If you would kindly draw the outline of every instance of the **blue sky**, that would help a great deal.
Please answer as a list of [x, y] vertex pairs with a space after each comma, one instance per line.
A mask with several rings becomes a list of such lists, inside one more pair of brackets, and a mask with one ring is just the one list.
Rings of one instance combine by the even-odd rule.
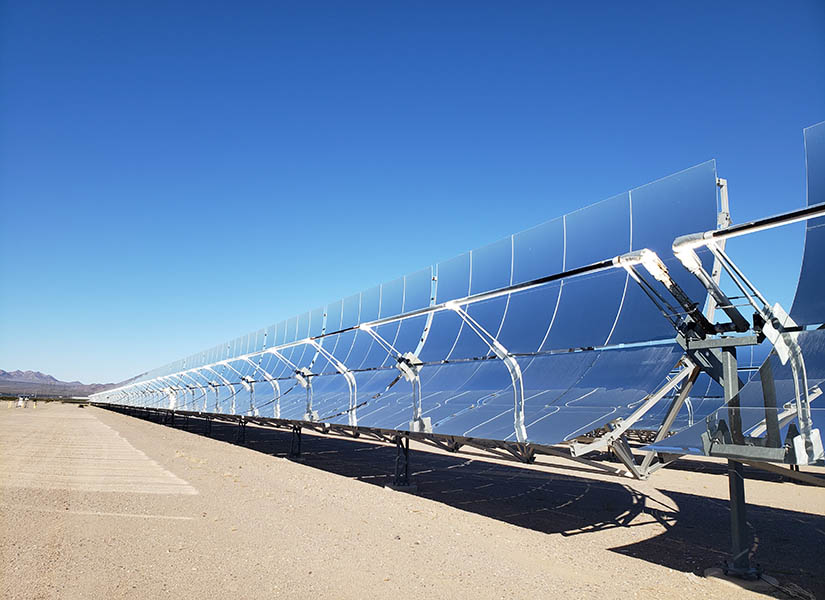
[[[0, 369], [37, 369], [67, 380], [116, 381], [709, 159], [717, 158], [720, 176], [729, 179], [734, 221], [740, 222], [798, 207], [804, 203], [803, 127], [825, 119], [825, 3], [809, 2], [574, 3], [144, 2], [0, 2]], [[798, 225], [733, 244], [730, 250], [770, 296], [790, 306], [802, 251], [802, 227]]]

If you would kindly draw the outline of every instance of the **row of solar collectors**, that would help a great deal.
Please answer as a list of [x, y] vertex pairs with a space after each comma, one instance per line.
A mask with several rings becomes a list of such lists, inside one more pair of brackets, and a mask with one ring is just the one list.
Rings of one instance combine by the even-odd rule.
[[[654, 352], [623, 349], [622, 353], [590, 352], [518, 359], [526, 382], [525, 409], [530, 440], [547, 439], [548, 432], [530, 435], [535, 425], [559, 413], [555, 419], [537, 427], [544, 430], [563, 418], [565, 427], [573, 420], [578, 426], [567, 432], [553, 432], [552, 437], [562, 440], [577, 436], [591, 421], [604, 423], [633, 410], [646, 389], [664, 382], [668, 365], [674, 366], [680, 352], [673, 346]], [[497, 417], [507, 428], [513, 423], [512, 386], [505, 381], [505, 372], [497, 366], [482, 365], [462, 381], [468, 370], [446, 370], [444, 365], [435, 370], [425, 366], [422, 373], [424, 390], [441, 389], [441, 393], [423, 394], [423, 416], [433, 418], [438, 431], [461, 436], [480, 435], [478, 430], [464, 429], [454, 410], [462, 411], [468, 419]], [[177, 401], [181, 409], [301, 419], [304, 415], [305, 392], [288, 374], [274, 382], [262, 382], [251, 391], [239, 385], [222, 390], [208, 386], [209, 377], [194, 375], [181, 377], [182, 384], [196, 385]], [[411, 391], [394, 370], [383, 373], [356, 373], [357, 389], [361, 398], [357, 412], [359, 424], [381, 426], [390, 404], [400, 420], [391, 429], [406, 428], [411, 406]], [[706, 374], [700, 373], [671, 428], [675, 432], [702, 422], [724, 404], [724, 388]], [[335, 423], [347, 422], [346, 387], [336, 390], [329, 385], [329, 379], [315, 379], [313, 408], [327, 409], [320, 419]], [[758, 370], [771, 350], [770, 343], [765, 342], [758, 346], [740, 348], [738, 352], [739, 377], [741, 386], [758, 376]], [[678, 387], [635, 424], [633, 429], [654, 431], [659, 428]], [[240, 374], [253, 379], [261, 379], [261, 368], [242, 363], [235, 366], [216, 366], [215, 371], [231, 382]], [[491, 389], [489, 373], [494, 372], [503, 389]], [[158, 408], [168, 404], [168, 396], [160, 395], [154, 399]], [[614, 370], [612, 378], [592, 370]], [[460, 391], [454, 398], [440, 398], [443, 394]], [[622, 382], [616, 369], [627, 367]], [[604, 389], [594, 389], [595, 379], [600, 379]], [[652, 356], [662, 357], [659, 364], [652, 364]], [[485, 424], [480, 431], [485, 432], [492, 427]], [[635, 381], [635, 386], [627, 388], [629, 381]]]
[[[674, 261], [670, 247], [675, 236], [714, 228], [716, 221], [716, 172], [711, 161], [442, 263], [145, 375], [140, 381], [155, 381], [149, 394], [128, 396], [126, 401], [168, 407], [165, 386], [194, 386], [178, 401], [220, 412], [250, 413], [299, 420], [307, 419], [308, 394], [295, 377], [296, 369], [310, 371], [312, 408], [320, 421], [408, 431], [413, 415], [412, 386], [400, 377], [396, 355], [411, 352], [421, 360], [421, 416], [431, 418], [433, 433], [502, 440], [514, 440], [516, 392], [509, 368], [494, 355], [489, 343], [452, 310], [443, 310], [374, 326], [373, 331], [394, 348], [390, 350], [357, 325], [454, 300], [517, 361], [523, 379], [525, 425], [529, 442], [551, 444], [585, 433], [627, 414], [663, 382], [682, 354], [672, 342], [599, 350], [605, 346], [673, 339], [673, 327], [622, 269], [616, 269], [550, 283], [467, 305], [459, 300], [475, 293], [504, 288], [643, 248], [656, 250], [679, 283], [701, 304], [705, 290]], [[355, 377], [355, 397], [350, 394], [351, 381], [341, 374], [342, 365]], [[244, 378], [256, 381], [252, 394], [238, 383]]]
[[[681, 356], [681, 350], [672, 343], [642, 347], [517, 358], [523, 374], [525, 423], [529, 442], [551, 444], [581, 435], [631, 411], [652, 390], [660, 384]], [[513, 383], [506, 367], [500, 360], [487, 360], [424, 366], [420, 374], [422, 394], [421, 405], [422, 416], [431, 418], [433, 432], [438, 434], [513, 441], [515, 412]], [[318, 413], [317, 421], [344, 425], [352, 423], [351, 412], [357, 420], [357, 426], [408, 431], [412, 417], [412, 386], [393, 368], [354, 373], [358, 396], [357, 407], [351, 411], [348, 384], [342, 376], [324, 375], [314, 377], [312, 385], [312, 409]], [[170, 382], [191, 387], [178, 393], [175, 407], [181, 410], [254, 415], [292, 420], [306, 420], [308, 392], [292, 378], [256, 382], [250, 390], [239, 384], [210, 387], [210, 382], [223, 378], [238, 381], [240, 377], [227, 366], [218, 365], [207, 371], [191, 372]], [[140, 405], [162, 408], [169, 408], [168, 394], [161, 392], [134, 400]], [[242, 375], [256, 377], [254, 366], [237, 365], [237, 369]]]
[[[530, 427], [557, 413], [579, 412], [582, 419], [590, 415], [594, 421], [608, 422], [616, 414], [624, 415], [637, 404], [639, 391], [662, 382], [668, 365], [673, 365], [679, 353], [674, 348], [672, 354], [660, 352], [665, 361], [651, 369], [650, 360], [634, 367], [647, 369], [646, 385], [633, 370], [626, 375], [637, 381], [636, 388], [629, 391], [630, 399], [616, 406], [607, 401], [614, 389], [604, 377], [605, 390], [592, 391], [593, 373], [588, 380], [584, 375], [595, 366], [613, 363], [629, 363], [628, 357], [595, 352], [518, 359], [527, 383], [526, 405], [527, 422]], [[264, 367], [270, 362], [253, 360], [251, 364], [245, 361], [189, 373], [177, 378], [177, 383], [188, 389], [177, 397], [177, 407], [184, 410], [302, 419], [307, 394], [288, 372], [273, 381], [259, 381], [251, 390], [239, 384], [228, 386], [220, 381], [239, 381], [239, 376], [261, 380]], [[449, 425], [452, 435], [472, 435], [472, 430], [462, 430], [457, 418], [450, 426], [454, 408], [464, 409], [469, 419], [483, 414], [488, 417], [501, 413], [500, 421], [510, 424], [513, 418], [512, 388], [504, 379], [505, 372], [484, 365], [475, 376], [462, 383], [463, 400], [439, 402], [438, 394], [424, 394], [422, 416], [434, 418], [439, 431]], [[360, 398], [357, 414], [360, 424], [379, 422], [391, 403], [400, 420], [393, 429], [406, 427], [412, 400], [409, 385], [399, 380], [397, 371], [356, 373], [357, 390]], [[676, 432], [703, 421], [725, 403], [722, 386], [701, 372], [670, 430]], [[331, 387], [329, 377], [315, 378], [313, 407], [326, 408], [327, 413], [319, 418], [334, 423], [346, 423], [348, 389], [343, 381], [340, 391]], [[742, 385], [758, 375], [758, 369], [771, 351], [770, 343], [764, 342], [758, 346], [740, 348], [738, 352], [739, 377]], [[656, 431], [661, 424], [678, 387], [649, 411], [634, 425], [634, 429]], [[422, 374], [425, 390], [445, 388], [444, 392], [459, 390], [455, 385], [446, 386], [460, 372], [425, 367]], [[482, 369], [497, 370], [499, 382], [508, 387], [492, 391]], [[148, 399], [155, 407], [168, 407], [168, 396], [161, 392]], [[540, 372], [555, 384], [555, 389], [536, 390], [547, 382], [535, 379], [534, 372]], [[590, 368], [582, 374], [568, 368], [570, 363]], [[477, 397], [476, 402], [467, 402], [470, 394]], [[433, 372], [441, 372], [438, 378], [431, 376]], [[613, 385], [621, 383], [614, 376]], [[645, 351], [643, 361], [651, 355]], [[602, 363], [594, 363], [597, 355]]]
[[[790, 314], [798, 325], [815, 326], [825, 324], [825, 278], [822, 273], [825, 262], [825, 216], [807, 221], [804, 254], [800, 277]], [[817, 395], [817, 388], [825, 385], [825, 329], [800, 332], [798, 340], [804, 357], [809, 390], [812, 394], [811, 413], [814, 428], [825, 429], [825, 395]], [[656, 449], [669, 452], [703, 454], [701, 436], [707, 429], [706, 420], [715, 421], [729, 418], [728, 409], [720, 399], [717, 403], [709, 392], [700, 414], [687, 424], [693, 425], [674, 436], [655, 444]], [[804, 131], [808, 206], [825, 203], [825, 122], [808, 128]], [[796, 411], [783, 408], [787, 404], [793, 404], [796, 396], [790, 364], [783, 365], [772, 351], [764, 362], [770, 362], [770, 372], [776, 383], [777, 410], [782, 424], [781, 436], [783, 440], [791, 423], [795, 422]], [[746, 436], [748, 428], [755, 431], [765, 420], [763, 385], [759, 371], [753, 372], [739, 394], [739, 407], [734, 412], [740, 415]], [[717, 393], [722, 390], [715, 382], [709, 389]], [[694, 396], [701, 397], [701, 390]], [[680, 425], [687, 425], [682, 419]]]
[[[704, 289], [676, 263], [670, 246], [677, 235], [714, 228], [716, 223], [716, 174], [714, 160], [695, 167], [622, 194], [425, 269], [244, 336], [147, 373], [138, 380], [145, 380], [354, 327], [360, 324], [421, 309], [431, 305], [521, 283], [582, 266], [646, 247], [657, 252], [670, 268], [676, 280], [697, 300], [704, 300]], [[525, 353], [646, 341], [673, 337], [673, 329], [639, 288], [618, 270], [549, 286], [517, 297], [505, 297], [471, 306], [469, 312], [512, 353]], [[457, 342], [455, 332], [461, 328], [458, 317], [441, 314], [435, 318], [429, 338], [422, 349], [421, 360], [448, 360], [488, 353], [468, 332]], [[322, 340], [325, 347], [334, 350], [335, 357], [353, 369], [379, 366], [373, 362], [359, 363], [362, 340], [351, 334]], [[401, 351], [415, 351], [425, 317], [405, 325], [391, 324], [379, 330], [384, 339], [405, 341], [409, 332], [415, 340]], [[297, 360], [306, 349], [294, 349], [288, 358]]]

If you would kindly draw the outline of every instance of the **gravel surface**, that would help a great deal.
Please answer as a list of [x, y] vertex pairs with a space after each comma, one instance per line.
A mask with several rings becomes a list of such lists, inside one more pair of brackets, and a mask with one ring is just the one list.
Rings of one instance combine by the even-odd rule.
[[[0, 408], [0, 591], [1, 598], [295, 598], [302, 597], [358, 598], [396, 595], [441, 598], [613, 597], [678, 598], [757, 598], [765, 595], [700, 574], [724, 560], [727, 547], [727, 481], [719, 464], [707, 461], [658, 472], [646, 483], [606, 475], [570, 461], [542, 459], [540, 465], [521, 466], [509, 461], [431, 451], [412, 453], [418, 496], [383, 488], [393, 464], [396, 449], [381, 444], [304, 434], [302, 460], [287, 460], [289, 433], [248, 426], [245, 445], [231, 444], [235, 427], [215, 424], [208, 438], [202, 422], [190, 420], [188, 432], [98, 409], [43, 403], [35, 409]], [[756, 558], [783, 586], [762, 591], [781, 597], [809, 597], [825, 593], [825, 489], [779, 482], [775, 476], [748, 470], [747, 492]]]

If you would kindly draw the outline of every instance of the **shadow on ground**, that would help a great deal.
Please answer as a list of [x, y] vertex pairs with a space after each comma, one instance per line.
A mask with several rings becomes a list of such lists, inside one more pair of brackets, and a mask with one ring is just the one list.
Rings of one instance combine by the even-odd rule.
[[[666, 528], [661, 534], [630, 545], [612, 548], [612, 551], [677, 570], [700, 575], [708, 568], [722, 565], [730, 546], [728, 502], [692, 494], [662, 490], [679, 509], [663, 506], [621, 482], [590, 479], [486, 462], [469, 456], [412, 451], [411, 474], [419, 496], [535, 531], [575, 536], [616, 528], [637, 528], [636, 517], [644, 511]], [[748, 518], [755, 561], [781, 582], [791, 582], [825, 599], [825, 518], [816, 515], [749, 505]], [[300, 464], [380, 486], [391, 483], [396, 459], [396, 447], [350, 439], [304, 434]], [[244, 446], [269, 455], [287, 457], [291, 445], [291, 432], [277, 429], [247, 426]], [[213, 421], [209, 437], [237, 445], [237, 425]], [[206, 420], [189, 418], [183, 428], [193, 433], [207, 435]], [[747, 478], [780, 481], [782, 477], [747, 468]], [[702, 463], [698, 469], [723, 474], [725, 467]], [[582, 469], [571, 463], [571, 474]]]

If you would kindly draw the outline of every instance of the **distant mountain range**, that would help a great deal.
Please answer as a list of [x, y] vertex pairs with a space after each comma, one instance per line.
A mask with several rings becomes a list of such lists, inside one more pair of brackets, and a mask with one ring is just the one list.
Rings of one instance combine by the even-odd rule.
[[7, 371], [0, 369], [0, 395], [13, 396], [23, 395], [28, 396], [41, 396], [56, 397], [60, 396], [81, 397], [86, 397], [91, 394], [115, 387], [120, 384], [109, 383], [105, 384], [84, 384], [79, 381], [64, 382], [52, 376], [36, 371]]

